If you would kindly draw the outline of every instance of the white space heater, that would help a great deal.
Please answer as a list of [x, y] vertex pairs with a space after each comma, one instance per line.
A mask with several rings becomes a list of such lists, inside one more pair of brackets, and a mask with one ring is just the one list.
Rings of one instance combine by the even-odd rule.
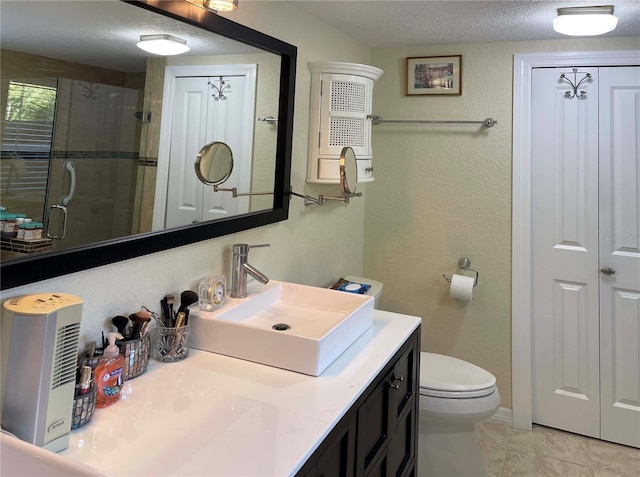
[[44, 293], [10, 298], [4, 302], [2, 310], [1, 346], [2, 366], [2, 411], [1, 416], [2, 428], [29, 443], [57, 452], [68, 447], [71, 425], [82, 306], [82, 300], [76, 296], [60, 293]]

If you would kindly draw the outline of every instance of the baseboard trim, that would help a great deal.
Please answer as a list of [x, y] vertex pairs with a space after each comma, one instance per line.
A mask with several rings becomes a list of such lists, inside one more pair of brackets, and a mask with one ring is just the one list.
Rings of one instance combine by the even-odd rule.
[[513, 421], [513, 416], [512, 409], [504, 407], [500, 407], [493, 416], [486, 420], [488, 421], [501, 424], [511, 426]]

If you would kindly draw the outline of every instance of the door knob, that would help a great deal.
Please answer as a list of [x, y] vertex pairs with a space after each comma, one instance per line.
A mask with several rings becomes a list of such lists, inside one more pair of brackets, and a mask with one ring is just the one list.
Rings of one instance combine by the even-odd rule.
[[604, 268], [600, 269], [600, 273], [601, 272], [607, 275], [611, 275], [615, 274], [615, 270], [609, 267]]

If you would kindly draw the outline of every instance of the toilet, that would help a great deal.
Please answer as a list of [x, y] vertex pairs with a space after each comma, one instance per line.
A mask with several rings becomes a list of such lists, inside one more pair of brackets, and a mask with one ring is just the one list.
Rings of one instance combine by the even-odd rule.
[[419, 429], [418, 446], [419, 451], [418, 470], [418, 477], [435, 476], [453, 476], [457, 477], [486, 475], [484, 463], [475, 430], [475, 424], [492, 416], [499, 409], [500, 399], [495, 377], [487, 371], [471, 363], [453, 357], [421, 351], [420, 362]]
[[[499, 409], [500, 397], [496, 384], [496, 377], [489, 372], [471, 363], [453, 357], [427, 352], [420, 352], [420, 363], [418, 457], [417, 477], [443, 476], [460, 477], [486, 475], [484, 463], [475, 430], [475, 424], [490, 417]], [[374, 296], [376, 309], [382, 290], [382, 283], [362, 277], [346, 276], [345, 280], [372, 285], [366, 294]]]

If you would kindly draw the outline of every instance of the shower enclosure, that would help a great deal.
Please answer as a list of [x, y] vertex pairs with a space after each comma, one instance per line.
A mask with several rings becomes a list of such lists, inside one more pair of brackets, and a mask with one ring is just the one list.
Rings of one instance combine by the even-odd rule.
[[130, 235], [136, 223], [135, 214], [136, 193], [141, 186], [138, 180], [141, 122], [144, 91], [118, 86], [61, 78], [3, 79], [2, 92], [2, 142], [0, 180], [0, 205], [10, 212], [23, 213], [35, 221], [44, 223], [45, 236], [53, 237], [52, 250], [59, 250], [94, 242]]

